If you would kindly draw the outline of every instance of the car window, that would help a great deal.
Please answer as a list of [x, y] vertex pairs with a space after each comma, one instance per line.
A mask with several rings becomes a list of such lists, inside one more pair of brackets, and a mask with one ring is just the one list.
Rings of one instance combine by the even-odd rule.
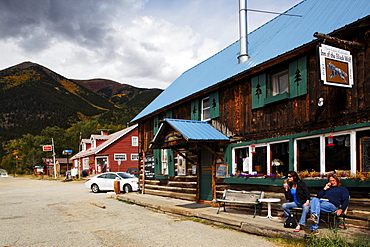
[[119, 176], [123, 178], [136, 178], [132, 175], [127, 173], [118, 173]]
[[106, 175], [108, 174], [102, 174], [97, 177], [98, 178], [106, 178]]
[[110, 179], [114, 179], [118, 176], [116, 174], [110, 173], [109, 174], [105, 174], [107, 175], [106, 178]]

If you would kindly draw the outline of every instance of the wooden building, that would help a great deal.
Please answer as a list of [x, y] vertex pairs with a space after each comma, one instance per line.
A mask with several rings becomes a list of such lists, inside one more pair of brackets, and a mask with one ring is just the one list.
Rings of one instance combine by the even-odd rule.
[[83, 139], [81, 142], [81, 151], [75, 155], [71, 157], [71, 162], [73, 162], [73, 168], [81, 170], [85, 170], [89, 174], [101, 173], [110, 171], [115, 172], [125, 172], [130, 168], [137, 168], [139, 160], [138, 153], [138, 125], [133, 125], [129, 127], [111, 134], [106, 131], [101, 131], [101, 135], [91, 135], [90, 139]]
[[[344, 0], [336, 2], [334, 7], [331, 1], [305, 0], [249, 34], [247, 42], [243, 41], [244, 37], [208, 59], [185, 72], [139, 114], [131, 121], [139, 124], [139, 151], [141, 162], [141, 186], [145, 193], [163, 195], [195, 201], [209, 201], [215, 198], [223, 188], [268, 185], [268, 180], [250, 179], [245, 177], [278, 177], [292, 170], [310, 173], [314, 171], [322, 176], [329, 172], [341, 172], [350, 176], [360, 172], [370, 172], [370, 28], [370, 6], [367, 0]], [[368, 191], [367, 183], [362, 183], [360, 187]], [[204, 122], [212, 129], [202, 130]], [[271, 184], [279, 184], [283, 180], [274, 180]], [[241, 46], [246, 43], [250, 44], [247, 49]], [[209, 139], [202, 137], [208, 133]]]

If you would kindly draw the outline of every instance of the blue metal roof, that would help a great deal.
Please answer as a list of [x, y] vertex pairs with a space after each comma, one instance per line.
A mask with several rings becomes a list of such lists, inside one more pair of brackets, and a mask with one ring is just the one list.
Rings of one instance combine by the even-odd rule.
[[164, 91], [134, 118], [132, 121], [136, 121], [160, 109], [221, 82], [249, 69], [310, 42], [314, 40], [313, 34], [316, 32], [328, 34], [338, 29], [365, 17], [370, 14], [370, 5], [369, 0], [304, 0], [284, 13], [289, 14], [302, 15], [298, 17], [284, 15], [280, 15], [249, 34], [248, 37], [248, 49], [249, 60], [242, 64], [238, 64], [239, 46], [239, 41], [232, 44], [218, 53], [190, 69], [186, 71], [179, 77]]
[[[184, 138], [188, 141], [190, 140], [195, 141], [229, 141], [229, 138], [224, 135], [209, 124], [204, 121], [187, 120], [177, 119], [167, 119], [163, 120], [168, 123], [172, 128], [181, 133]], [[155, 141], [158, 135], [162, 131], [160, 129], [155, 137], [153, 141]], [[162, 128], [163, 124], [159, 127]]]

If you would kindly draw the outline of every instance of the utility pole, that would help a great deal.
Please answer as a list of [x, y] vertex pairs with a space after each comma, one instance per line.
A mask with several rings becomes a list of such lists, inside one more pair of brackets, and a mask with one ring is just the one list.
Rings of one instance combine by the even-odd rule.
[[56, 161], [55, 154], [56, 156], [55, 149], [53, 138], [52, 137], [52, 142], [53, 156], [52, 154], [53, 158], [54, 170], [54, 179], [57, 179], [56, 166]]

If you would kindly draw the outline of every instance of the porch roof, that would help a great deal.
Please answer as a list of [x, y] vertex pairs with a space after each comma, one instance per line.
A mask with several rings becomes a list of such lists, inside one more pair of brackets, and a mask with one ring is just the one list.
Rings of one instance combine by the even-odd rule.
[[172, 119], [166, 118], [161, 125], [159, 129], [152, 142], [160, 141], [160, 137], [163, 135], [166, 130], [166, 125], [170, 126], [176, 131], [180, 132], [183, 138], [187, 141], [229, 141], [229, 138], [224, 135], [209, 124], [205, 121], [186, 120], [180, 119]]

